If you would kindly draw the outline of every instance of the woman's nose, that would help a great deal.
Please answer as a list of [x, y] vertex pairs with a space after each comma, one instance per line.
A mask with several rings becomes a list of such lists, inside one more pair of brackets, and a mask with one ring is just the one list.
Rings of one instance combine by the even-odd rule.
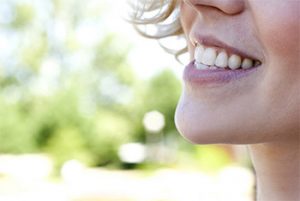
[[241, 13], [244, 10], [245, 6], [245, 0], [184, 0], [185, 2], [193, 7], [198, 10], [201, 11], [202, 8], [207, 7], [213, 8], [218, 10], [228, 15], [233, 15]]

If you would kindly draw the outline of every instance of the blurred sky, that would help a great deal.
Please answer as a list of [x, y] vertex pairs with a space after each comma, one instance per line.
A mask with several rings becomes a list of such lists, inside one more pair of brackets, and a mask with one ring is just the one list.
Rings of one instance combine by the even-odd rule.
[[160, 70], [166, 68], [171, 68], [176, 74], [180, 79], [183, 69], [183, 65], [176, 61], [173, 55], [168, 54], [161, 48], [156, 40], [148, 39], [141, 36], [133, 29], [132, 25], [124, 21], [122, 17], [126, 16], [128, 9], [126, 9], [126, 0], [119, 0], [117, 1], [103, 0], [106, 1], [108, 6], [111, 10], [111, 12], [106, 13], [106, 19], [107, 27], [112, 31], [124, 36], [131, 43], [134, 45], [132, 50], [129, 54], [129, 60], [133, 67], [140, 77], [147, 78], [158, 72]]
[[[100, 8], [102, 19], [98, 19], [92, 23], [88, 22], [79, 27], [76, 28], [76, 37], [83, 46], [90, 46], [98, 41], [102, 36], [105, 37], [109, 33], [113, 33], [124, 39], [127, 43], [132, 44], [132, 48], [128, 55], [129, 62], [135, 70], [140, 78], [147, 78], [152, 75], [165, 68], [171, 68], [180, 79], [183, 69], [183, 65], [176, 61], [173, 55], [167, 54], [159, 45], [157, 41], [145, 38], [136, 33], [132, 26], [123, 19], [129, 11], [126, 8], [126, 0], [119, 0], [115, 1], [107, 0], [86, 0], [86, 7], [94, 11]], [[1, 0], [0, 11], [0, 23], [5, 24], [9, 24], [13, 19], [15, 14], [7, 2], [23, 3], [22, 2], [28, 3], [34, 6], [38, 12], [37, 14], [40, 20], [39, 24], [53, 34], [53, 40], [59, 43], [59, 39], [64, 40], [67, 36], [68, 28], [64, 21], [54, 23], [56, 23], [54, 27], [48, 22], [52, 22], [49, 18], [53, 4], [49, 2], [53, 0]], [[27, 36], [26, 33], [19, 33], [23, 36], [19, 36], [15, 33], [6, 29], [2, 31], [0, 27], [1, 32], [0, 37], [0, 58], [6, 62], [9, 62], [9, 57], [13, 57], [16, 55], [10, 55], [20, 44], [20, 40], [25, 38], [31, 43], [33, 39], [31, 35]], [[62, 2], [69, 2], [76, 3], [78, 0], [62, 0]], [[64, 18], [68, 18], [68, 16], [61, 16]], [[69, 12], [66, 10], [65, 15]], [[102, 25], [96, 24], [100, 22]]]

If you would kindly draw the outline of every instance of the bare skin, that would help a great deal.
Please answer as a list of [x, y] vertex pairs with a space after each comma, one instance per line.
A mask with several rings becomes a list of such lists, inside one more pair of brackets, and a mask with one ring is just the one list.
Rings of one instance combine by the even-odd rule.
[[195, 42], [202, 42], [197, 36], [211, 37], [216, 38], [232, 47], [254, 57], [262, 63], [255, 72], [241, 79], [212, 87], [202, 84], [189, 83], [185, 81], [181, 98], [176, 113], [176, 122], [178, 129], [185, 138], [194, 143], [201, 144], [223, 143], [230, 144], [247, 144], [257, 174], [257, 201], [300, 201], [300, 118], [300, 18], [300, 1], [296, 0], [191, 0], [182, 0], [180, 5], [181, 17], [181, 22], [188, 44], [189, 53], [192, 61], [195, 53]]
[[299, 139], [292, 142], [270, 143], [253, 145], [249, 146], [250, 151], [257, 176], [257, 186], [258, 200], [265, 201], [275, 201], [288, 200], [295, 201], [299, 200], [300, 196], [300, 184], [300, 160], [299, 143]]

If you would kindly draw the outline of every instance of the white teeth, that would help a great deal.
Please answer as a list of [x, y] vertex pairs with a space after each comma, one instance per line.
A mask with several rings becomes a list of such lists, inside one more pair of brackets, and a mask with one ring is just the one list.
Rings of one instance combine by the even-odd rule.
[[196, 69], [201, 70], [208, 69], [209, 67], [209, 66], [196, 62], [195, 63]]
[[200, 45], [198, 45], [195, 50], [195, 52], [194, 57], [196, 62], [199, 63], [201, 62], [204, 51], [204, 47]]
[[196, 68], [200, 70], [207, 69], [228, 68], [234, 70], [239, 68], [246, 69], [257, 66], [261, 64], [259, 61], [257, 61], [247, 58], [243, 58], [243, 59], [239, 56], [233, 53], [230, 57], [225, 50], [222, 50], [218, 53], [216, 49], [208, 47], [205, 47], [200, 44], [196, 46], [194, 54], [195, 66]]
[[253, 61], [251, 59], [245, 58], [247, 59], [244, 59], [242, 63], [242, 67], [243, 69], [247, 69], [253, 66]]
[[229, 68], [234, 70], [235, 69], [239, 68], [241, 65], [241, 57], [233, 54], [233, 55], [230, 56], [228, 62], [228, 66]]
[[206, 50], [205, 48], [203, 55], [201, 59], [201, 63], [207, 65], [214, 65], [214, 63], [216, 59], [217, 55], [216, 51], [212, 48], [207, 48]]
[[228, 56], [226, 52], [222, 52], [220, 53], [219, 53], [215, 61], [215, 65], [219, 67], [224, 68], [228, 66]]

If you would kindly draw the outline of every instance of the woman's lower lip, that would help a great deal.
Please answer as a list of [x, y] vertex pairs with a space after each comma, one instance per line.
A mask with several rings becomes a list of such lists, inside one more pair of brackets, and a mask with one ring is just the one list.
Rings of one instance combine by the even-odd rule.
[[192, 62], [187, 65], [184, 70], [183, 78], [185, 82], [192, 83], [194, 83], [198, 85], [222, 85], [230, 82], [236, 80], [240, 79], [247, 76], [256, 71], [258, 67], [254, 67], [247, 69], [240, 69], [232, 70], [220, 68], [207, 69], [203, 70], [196, 69], [194, 62], [193, 60]]

